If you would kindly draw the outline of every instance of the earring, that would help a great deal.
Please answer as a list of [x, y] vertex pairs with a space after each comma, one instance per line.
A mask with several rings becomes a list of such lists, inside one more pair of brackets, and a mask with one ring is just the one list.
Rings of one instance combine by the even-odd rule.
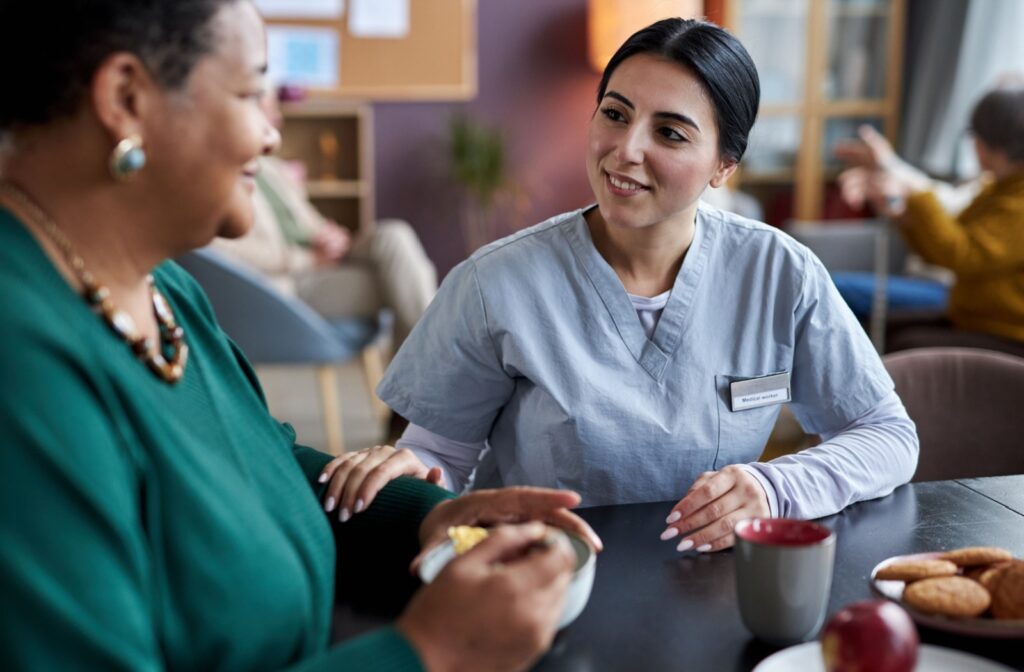
[[139, 136], [134, 134], [120, 140], [111, 153], [109, 164], [109, 171], [116, 180], [123, 181], [139, 171], [146, 165], [146, 154], [142, 147], [142, 141]]

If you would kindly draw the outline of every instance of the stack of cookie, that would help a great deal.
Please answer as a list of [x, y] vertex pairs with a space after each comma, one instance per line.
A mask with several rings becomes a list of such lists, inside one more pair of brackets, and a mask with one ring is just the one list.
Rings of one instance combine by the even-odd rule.
[[893, 580], [906, 582], [902, 598], [907, 605], [922, 612], [957, 618], [979, 617], [987, 613], [998, 619], [1024, 619], [1024, 560], [1014, 559], [1011, 553], [1004, 549], [991, 547], [969, 547], [938, 554], [933, 558], [894, 562], [878, 569], [875, 580]]

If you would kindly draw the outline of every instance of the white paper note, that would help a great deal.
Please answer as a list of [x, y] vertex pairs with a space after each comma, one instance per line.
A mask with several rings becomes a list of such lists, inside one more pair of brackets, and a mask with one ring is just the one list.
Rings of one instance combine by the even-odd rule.
[[373, 38], [405, 38], [409, 33], [410, 0], [349, 0], [348, 26], [351, 36]]
[[272, 25], [267, 27], [268, 59], [268, 78], [278, 84], [286, 84], [320, 88], [331, 88], [337, 86], [339, 81], [339, 48], [337, 31], [325, 28], [289, 27]]
[[265, 18], [335, 19], [341, 18], [344, 11], [344, 0], [254, 0], [256, 6]]

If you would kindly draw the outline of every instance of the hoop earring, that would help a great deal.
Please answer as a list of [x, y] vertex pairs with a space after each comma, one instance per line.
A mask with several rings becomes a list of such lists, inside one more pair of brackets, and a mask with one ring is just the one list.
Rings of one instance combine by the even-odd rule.
[[120, 140], [113, 150], [109, 160], [109, 171], [114, 178], [119, 181], [124, 181], [142, 169], [146, 162], [146, 154], [142, 147], [142, 141], [139, 136], [133, 134]]

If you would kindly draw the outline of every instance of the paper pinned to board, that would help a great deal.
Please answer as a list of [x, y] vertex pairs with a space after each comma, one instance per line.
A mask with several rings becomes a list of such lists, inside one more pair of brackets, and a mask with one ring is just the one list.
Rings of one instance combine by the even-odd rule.
[[256, 6], [265, 18], [329, 19], [340, 19], [344, 12], [344, 0], [253, 0]]
[[275, 83], [320, 88], [333, 88], [338, 86], [340, 61], [338, 31], [328, 28], [298, 27], [270, 25], [267, 29], [268, 61], [268, 78]]
[[410, 28], [410, 0], [349, 0], [348, 23], [349, 32], [353, 37], [374, 38], [404, 38], [408, 36]]

